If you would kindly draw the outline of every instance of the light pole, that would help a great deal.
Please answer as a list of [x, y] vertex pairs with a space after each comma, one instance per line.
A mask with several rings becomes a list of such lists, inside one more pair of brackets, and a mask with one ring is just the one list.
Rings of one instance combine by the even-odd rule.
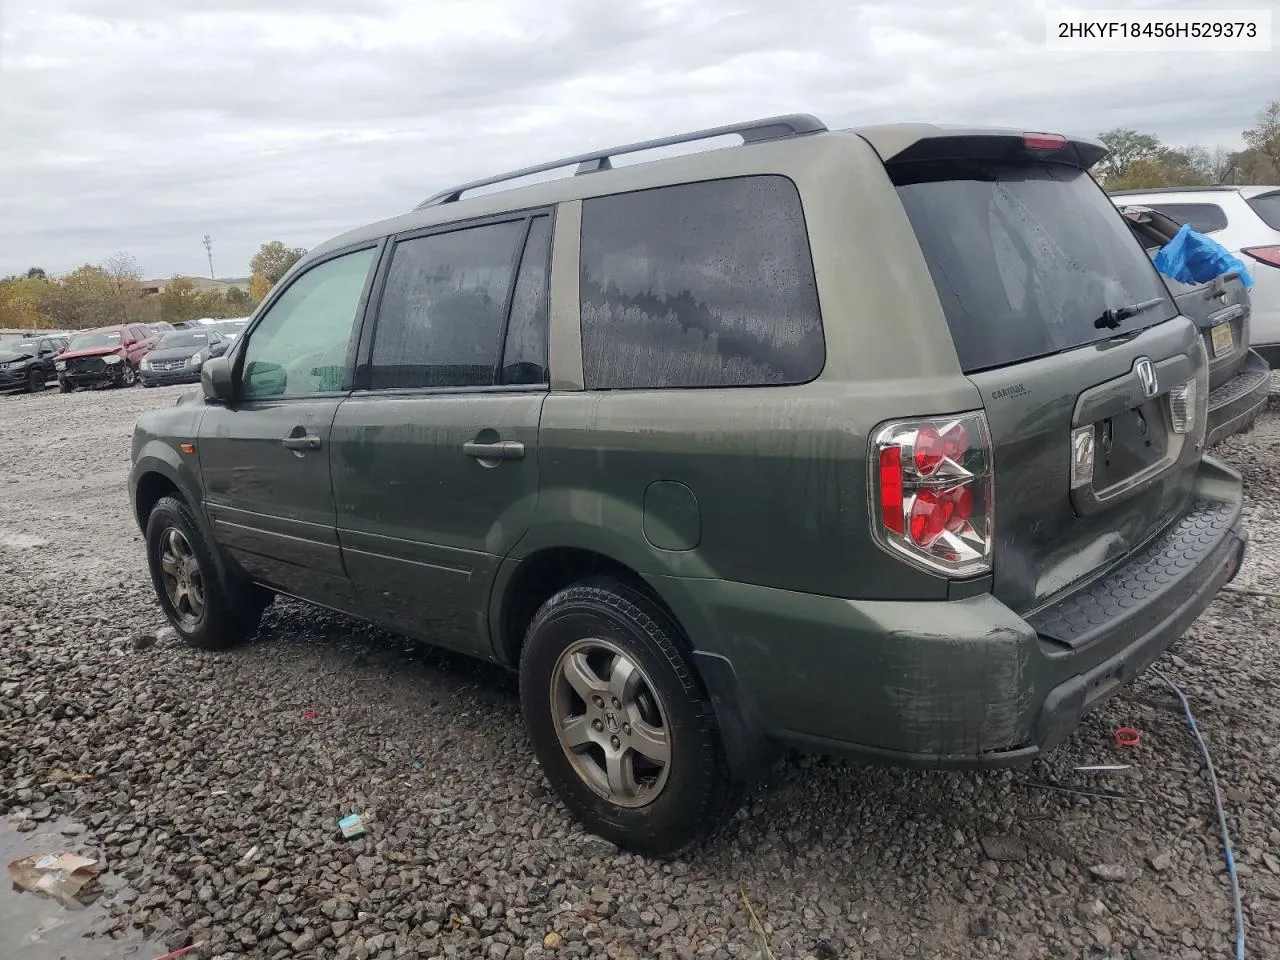
[[209, 264], [211, 280], [216, 279], [214, 273], [212, 257], [212, 241], [209, 234], [205, 234], [203, 238], [203, 244], [206, 250]]

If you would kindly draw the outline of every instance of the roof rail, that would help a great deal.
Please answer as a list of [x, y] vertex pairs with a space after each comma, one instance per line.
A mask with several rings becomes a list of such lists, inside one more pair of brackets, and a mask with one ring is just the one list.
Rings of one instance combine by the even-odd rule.
[[1133, 196], [1168, 193], [1192, 193], [1210, 191], [1239, 191], [1240, 185], [1216, 184], [1214, 185], [1186, 186], [1179, 186], [1144, 188], [1136, 188], [1108, 191], [1110, 196]]
[[433, 195], [416, 206], [415, 210], [457, 201], [467, 191], [577, 164], [576, 175], [612, 169], [611, 158], [631, 153], [736, 134], [742, 137], [744, 144], [824, 132], [828, 129], [821, 120], [809, 114], [793, 114], [756, 120], [619, 146], [561, 159], [458, 185]]

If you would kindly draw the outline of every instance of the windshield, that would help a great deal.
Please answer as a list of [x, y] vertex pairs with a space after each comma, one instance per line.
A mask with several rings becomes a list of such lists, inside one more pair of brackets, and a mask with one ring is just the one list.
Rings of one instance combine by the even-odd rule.
[[25, 354], [29, 353], [34, 354], [37, 348], [37, 341], [22, 340], [20, 341], [4, 342], [0, 342], [0, 352], [15, 354]]
[[[1157, 272], [1114, 205], [1084, 170], [1060, 164], [1022, 164], [992, 161], [945, 161], [892, 164], [889, 169], [930, 269], [964, 371], [968, 373], [1040, 357], [1134, 331], [1172, 318], [1178, 312]], [[1158, 298], [1166, 303], [1125, 320], [1117, 330], [1095, 327], [1095, 321], [1109, 310]]]
[[155, 350], [175, 348], [189, 348], [200, 349], [207, 345], [209, 340], [209, 334], [205, 332], [200, 332], [184, 330], [165, 334], [156, 345]]
[[75, 337], [71, 342], [68, 349], [72, 351], [104, 347], [115, 346], [121, 342], [121, 335], [119, 331], [95, 331]]
[[1247, 201], [1250, 206], [1267, 225], [1273, 229], [1280, 230], [1280, 190], [1251, 198]]

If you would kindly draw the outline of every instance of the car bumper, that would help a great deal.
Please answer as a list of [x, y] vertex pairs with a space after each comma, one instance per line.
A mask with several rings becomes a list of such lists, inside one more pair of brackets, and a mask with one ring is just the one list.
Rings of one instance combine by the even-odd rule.
[[1271, 370], [1269, 362], [1255, 350], [1251, 350], [1235, 375], [1210, 393], [1208, 407], [1206, 445], [1211, 446], [1223, 439], [1246, 428], [1258, 417], [1265, 406], [1270, 392]]
[[123, 372], [124, 364], [116, 364], [101, 372], [76, 373], [58, 372], [58, 382], [68, 384], [74, 387], [85, 387], [115, 385], [123, 384]]
[[144, 369], [139, 371], [139, 379], [145, 385], [153, 385], [157, 386], [181, 384], [192, 384], [200, 382], [200, 368], [184, 368], [170, 371], [153, 371]]
[[14, 370], [0, 370], [0, 391], [4, 391], [22, 389], [26, 389], [29, 382], [29, 373], [28, 369], [16, 369]]
[[652, 580], [697, 641], [695, 655], [726, 738], [732, 764], [741, 769], [754, 756], [768, 754], [758, 743], [902, 765], [941, 768], [1010, 766], [1024, 763], [1062, 743], [1085, 716], [1130, 682], [1177, 640], [1239, 569], [1245, 546], [1239, 476], [1209, 457], [1203, 461], [1193, 497], [1182, 517], [1124, 562], [1030, 617], [1019, 616], [990, 594], [937, 602], [863, 601], [805, 595], [746, 584], [659, 577]]

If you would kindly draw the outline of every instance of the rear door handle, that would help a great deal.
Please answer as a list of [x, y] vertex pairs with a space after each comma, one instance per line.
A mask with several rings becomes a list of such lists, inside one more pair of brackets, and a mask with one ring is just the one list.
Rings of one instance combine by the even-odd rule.
[[320, 437], [313, 435], [304, 435], [302, 436], [287, 436], [281, 440], [281, 444], [286, 448], [292, 450], [317, 450], [321, 448], [322, 443]]
[[522, 459], [525, 455], [525, 447], [523, 443], [518, 441], [502, 441], [487, 443], [469, 441], [463, 443], [462, 448], [464, 454], [477, 459], [488, 460], [509, 460]]

